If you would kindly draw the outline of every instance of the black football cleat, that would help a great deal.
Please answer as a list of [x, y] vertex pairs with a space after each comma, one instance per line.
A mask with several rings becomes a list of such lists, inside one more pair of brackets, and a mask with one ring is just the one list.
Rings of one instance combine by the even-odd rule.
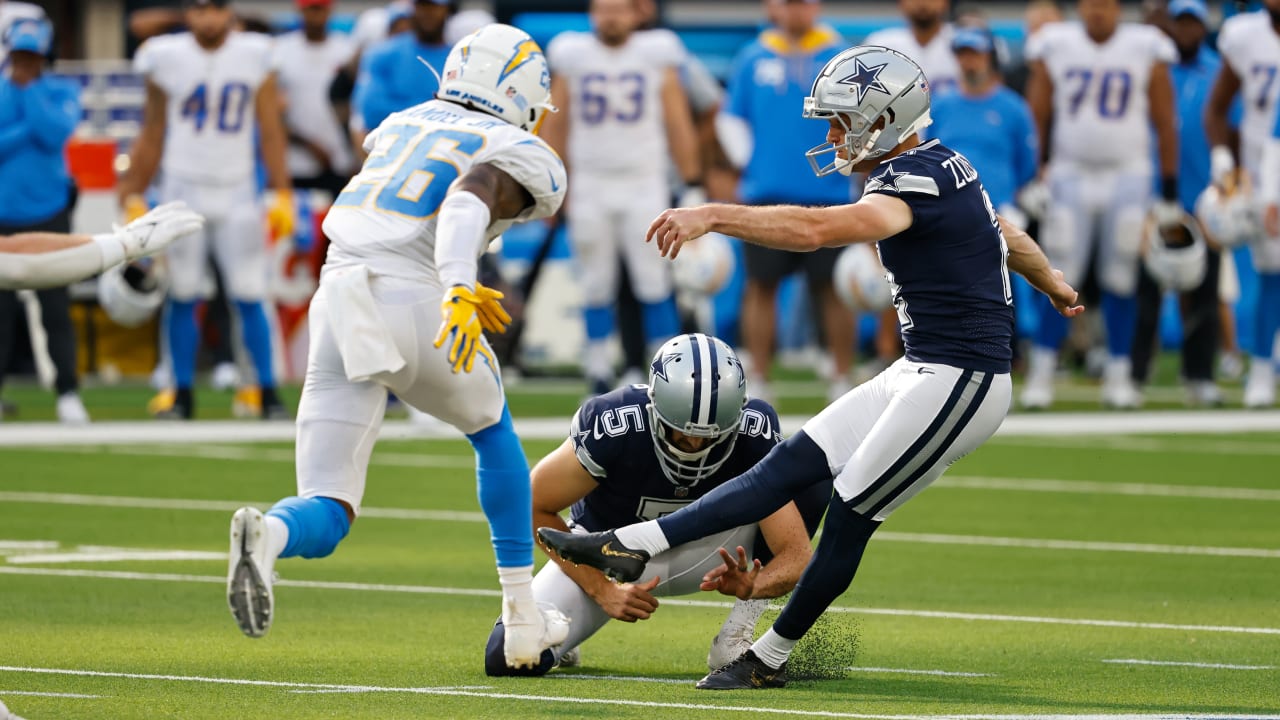
[[696, 689], [712, 690], [783, 688], [787, 684], [786, 663], [777, 669], [769, 668], [752, 650], [749, 649], [739, 657], [723, 667], [708, 674], [696, 684]]
[[619, 582], [634, 582], [640, 578], [650, 557], [649, 552], [627, 548], [619, 541], [613, 531], [582, 534], [571, 533], [544, 527], [537, 530], [539, 539], [566, 561], [599, 569], [612, 579]]

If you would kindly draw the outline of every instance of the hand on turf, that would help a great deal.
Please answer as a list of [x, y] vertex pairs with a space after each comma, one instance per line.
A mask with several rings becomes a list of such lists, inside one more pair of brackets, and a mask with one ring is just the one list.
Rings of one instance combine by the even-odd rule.
[[205, 223], [205, 217], [188, 208], [181, 200], [165, 204], [146, 212], [123, 227], [118, 229], [115, 234], [125, 249], [126, 259], [132, 260], [158, 253], [179, 239], [199, 231]]
[[1084, 305], [1078, 305], [1078, 292], [1064, 280], [1063, 272], [1059, 270], [1053, 270], [1053, 275], [1057, 284], [1047, 293], [1055, 309], [1063, 316], [1069, 318], [1077, 316], [1085, 310]]
[[704, 591], [715, 591], [744, 600], [750, 599], [753, 593], [755, 580], [761, 570], [762, 564], [758, 558], [749, 561], [744, 547], [738, 545], [736, 561], [725, 548], [720, 548], [719, 552], [724, 564], [713, 569], [704, 576], [700, 589]]
[[642, 584], [630, 583], [608, 583], [594, 600], [611, 618], [627, 622], [634, 622], [648, 619], [660, 604], [651, 591], [659, 584], [660, 578], [656, 577]]
[[474, 360], [483, 339], [482, 322], [479, 313], [480, 307], [484, 301], [474, 292], [467, 287], [459, 285], [449, 289], [442, 302], [442, 310], [443, 322], [433, 344], [438, 349], [447, 341], [451, 342], [446, 356], [455, 374], [460, 371], [470, 373], [474, 365]]
[[511, 317], [499, 301], [506, 296], [501, 292], [477, 283], [475, 293], [480, 302], [477, 310], [482, 327], [486, 331], [496, 333], [504, 333], [512, 321]]
[[660, 214], [651, 224], [646, 235], [646, 242], [655, 241], [662, 257], [676, 258], [683, 244], [702, 236], [711, 230], [711, 221], [710, 214], [713, 206], [704, 205], [698, 207], [669, 209]]

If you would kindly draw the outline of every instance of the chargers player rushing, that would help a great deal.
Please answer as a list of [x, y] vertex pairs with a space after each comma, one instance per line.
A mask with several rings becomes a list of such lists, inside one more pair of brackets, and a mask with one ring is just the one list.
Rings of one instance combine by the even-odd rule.
[[[1214, 184], [1224, 188], [1236, 165], [1230, 147], [1232, 133], [1229, 118], [1233, 100], [1238, 93], [1242, 96], [1244, 111], [1239, 130], [1241, 166], [1257, 191], [1262, 204], [1275, 203], [1279, 197], [1280, 163], [1264, 164], [1267, 142], [1280, 111], [1280, 6], [1280, 0], [1265, 0], [1260, 10], [1234, 16], [1223, 23], [1218, 36], [1218, 48], [1223, 60], [1206, 108], [1205, 129], [1211, 144], [1211, 173]], [[1251, 258], [1258, 275], [1258, 293], [1254, 315], [1253, 350], [1243, 398], [1244, 406], [1254, 408], [1269, 407], [1274, 404], [1276, 395], [1275, 363], [1280, 360], [1276, 353], [1275, 337], [1280, 326], [1280, 223], [1272, 221], [1265, 224], [1264, 232], [1250, 243]]]
[[[1094, 260], [1102, 301], [1108, 356], [1102, 384], [1102, 404], [1112, 408], [1134, 408], [1141, 404], [1141, 395], [1132, 380], [1130, 354], [1136, 326], [1138, 269], [1142, 229], [1152, 205], [1152, 127], [1156, 135], [1162, 199], [1154, 206], [1154, 220], [1163, 225], [1177, 222], [1183, 213], [1178, 203], [1176, 111], [1169, 65], [1178, 59], [1173, 43], [1157, 27], [1120, 22], [1120, 0], [1079, 0], [1080, 21], [1047, 25], [1028, 42], [1026, 53], [1031, 66], [1027, 94], [1050, 165], [1044, 172], [1052, 203], [1042, 219], [1041, 243], [1049, 260], [1062, 267], [1069, 284], [1083, 283], [1091, 256]], [[1067, 334], [1067, 322], [1045, 307], [1041, 309], [1021, 402], [1028, 409], [1051, 406], [1057, 353]]]
[[649, 220], [670, 203], [668, 156], [675, 162], [685, 183], [701, 184], [698, 153], [688, 103], [677, 71], [687, 53], [672, 33], [636, 32], [641, 18], [634, 0], [591, 0], [592, 33], [566, 32], [556, 37], [548, 47], [548, 58], [553, 71], [552, 100], [563, 112], [548, 119], [545, 137], [567, 159], [573, 184], [567, 210], [575, 260], [581, 270], [587, 343], [583, 368], [594, 393], [607, 391], [614, 382], [607, 341], [614, 329], [619, 267], [624, 266], [641, 307], [645, 338], [651, 350], [680, 330], [670, 267], [644, 247], [643, 238]]
[[359, 512], [369, 460], [390, 390], [408, 404], [449, 423], [467, 435], [476, 452], [478, 497], [489, 522], [503, 593], [502, 618], [507, 630], [505, 660], [510, 666], [535, 665], [544, 649], [563, 640], [568, 625], [545, 622], [532, 597], [533, 535], [528, 465], [506, 405], [498, 367], [481, 330], [502, 331], [510, 320], [497, 301], [503, 296], [476, 283], [477, 261], [487, 243], [515, 222], [551, 216], [562, 202], [566, 177], [560, 159], [532, 132], [549, 106], [549, 73], [541, 49], [526, 33], [506, 25], [492, 24], [461, 40], [447, 58], [437, 98], [390, 115], [366, 140], [367, 161], [335, 202], [322, 228], [332, 241], [319, 288], [310, 306], [311, 337], [307, 373], [297, 419], [297, 496], [281, 500], [264, 515], [254, 508], [241, 508], [232, 519], [228, 598], [233, 615], [244, 633], [254, 638], [266, 633], [273, 618], [272, 571], [277, 557], [323, 558], [332, 552]]
[[169, 299], [167, 330], [176, 392], [172, 407], [159, 414], [163, 417], [189, 419], [194, 413], [192, 386], [199, 340], [195, 304], [207, 291], [210, 253], [218, 265], [228, 294], [239, 314], [244, 344], [252, 359], [262, 396], [262, 417], [282, 417], [288, 415], [276, 394], [270, 332], [265, 302], [268, 260], [263, 215], [254, 176], [255, 135], [259, 138], [270, 185], [277, 197], [267, 216], [278, 237], [292, 233], [293, 209], [285, 156], [286, 139], [271, 59], [271, 39], [265, 35], [233, 31], [234, 16], [224, 0], [189, 0], [185, 18], [190, 32], [151, 38], [140, 47], [133, 64], [147, 80], [142, 130], [132, 148], [130, 167], [118, 190], [128, 218], [140, 216], [147, 209], [143, 194], [160, 168], [159, 196], [165, 201], [183, 200], [209, 220], [207, 229], [173, 245], [168, 252]]
[[[722, 340], [700, 334], [680, 335], [661, 345], [652, 361], [648, 385], [635, 384], [588, 399], [574, 416], [569, 438], [532, 470], [534, 523], [585, 532], [608, 529], [674, 512], [761, 461], [781, 440], [776, 412], [765, 400], [748, 398], [746, 378], [735, 354]], [[713, 642], [706, 662], [714, 670], [738, 656], [751, 644], [755, 625], [770, 599], [791, 591], [811, 554], [809, 535], [816, 529], [832, 490], [830, 482], [820, 484], [756, 524], [749, 524], [671, 549], [653, 558], [641, 579], [627, 584], [613, 584], [599, 570], [559, 560], [554, 554], [534, 579], [534, 597], [570, 617], [570, 633], [560, 646], [546, 650], [537, 668], [512, 671], [502, 660], [503, 623], [496, 623], [486, 650], [486, 672], [491, 675], [543, 675], [557, 664], [576, 664], [578, 646], [612, 619], [630, 622], [648, 619], [662, 597], [713, 589], [739, 598]], [[572, 505], [570, 526], [558, 514]], [[725, 549], [738, 546], [737, 561]], [[753, 551], [758, 560], [750, 567], [747, 559]]]
[[[827, 142], [808, 153], [816, 172], [868, 172], [864, 196], [854, 204], [821, 208], [714, 205], [666, 211], [651, 224], [650, 235], [664, 255], [676, 255], [683, 243], [713, 230], [771, 247], [807, 251], [821, 247], [877, 242], [897, 309], [906, 354], [885, 371], [836, 400], [752, 469], [675, 513], [611, 532], [577, 535], [540, 527], [539, 537], [566, 560], [593, 565], [626, 582], [639, 576], [650, 557], [671, 547], [764, 518], [817, 482], [835, 481], [819, 546], [778, 620], [744, 655], [698, 682], [703, 689], [778, 687], [786, 683], [785, 664], [790, 651], [832, 601], [849, 587], [870, 537], [886, 517], [993, 434], [1007, 413], [1011, 396], [1010, 368], [1013, 313], [1008, 268], [1023, 274], [1065, 316], [1080, 314], [1076, 291], [1052, 268], [1033, 240], [998, 216], [969, 161], [934, 140], [921, 145], [916, 132], [929, 124], [930, 96], [922, 70], [906, 56], [883, 47], [862, 46], [845, 50], [830, 61], [815, 80], [803, 114], [828, 121]], [[820, 157], [834, 160], [819, 168]]]

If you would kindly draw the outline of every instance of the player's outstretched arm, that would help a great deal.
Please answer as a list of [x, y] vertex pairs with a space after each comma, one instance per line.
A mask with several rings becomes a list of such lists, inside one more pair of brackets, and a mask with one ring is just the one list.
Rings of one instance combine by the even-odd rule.
[[812, 556], [812, 547], [800, 514], [793, 501], [760, 522], [761, 533], [773, 554], [773, 559], [762, 568], [758, 559], [749, 562], [744, 549], [739, 546], [735, 557], [722, 547], [720, 554], [725, 563], [705, 575], [700, 589], [707, 591], [713, 590], [745, 600], [754, 598], [761, 599], [780, 597], [793, 589]]
[[749, 206], [716, 204], [666, 210], [652, 222], [645, 239], [656, 243], [663, 257], [676, 257], [682, 245], [709, 232], [718, 232], [762, 246], [793, 251], [812, 251], [822, 248], [880, 241], [910, 228], [913, 219], [910, 207], [900, 199], [878, 193], [866, 195], [856, 203], [831, 207], [771, 206]]
[[1034, 288], [1048, 296], [1056, 310], [1065, 317], [1073, 317], [1083, 312], [1085, 308], [1078, 304], [1078, 293], [1063, 278], [1063, 273], [1053, 268], [1040, 248], [1027, 233], [1000, 216], [999, 220], [1008, 248], [1008, 267], [1023, 276]]
[[[583, 498], [597, 487], [598, 483], [577, 459], [573, 439], [567, 439], [562, 445], [541, 460], [531, 471], [534, 528], [547, 527], [567, 532], [569, 528], [559, 513]], [[543, 547], [535, 535], [535, 540], [550, 559], [612, 618], [627, 622], [648, 619], [658, 606], [658, 600], [650, 593], [660, 580], [656, 577], [644, 584], [615, 584], [600, 571], [584, 565], [575, 565]]]

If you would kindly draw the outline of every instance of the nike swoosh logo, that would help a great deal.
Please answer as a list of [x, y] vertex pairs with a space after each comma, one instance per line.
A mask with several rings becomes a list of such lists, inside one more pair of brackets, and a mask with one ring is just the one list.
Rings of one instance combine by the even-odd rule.
[[593, 426], [592, 432], [595, 440], [602, 440], [605, 435], [601, 433], [600, 428], [599, 420], [597, 419]]
[[560, 185], [557, 183], [551, 170], [547, 170], [548, 174], [552, 191], [557, 193], [560, 189]]
[[601, 547], [601, 553], [606, 556], [613, 557], [629, 558], [635, 560], [644, 561], [643, 557], [636, 553], [624, 550], [617, 550], [613, 549], [613, 542], [611, 541]]
[[934, 370], [924, 367], [919, 367], [917, 371], [919, 375], [920, 374], [935, 374]]

